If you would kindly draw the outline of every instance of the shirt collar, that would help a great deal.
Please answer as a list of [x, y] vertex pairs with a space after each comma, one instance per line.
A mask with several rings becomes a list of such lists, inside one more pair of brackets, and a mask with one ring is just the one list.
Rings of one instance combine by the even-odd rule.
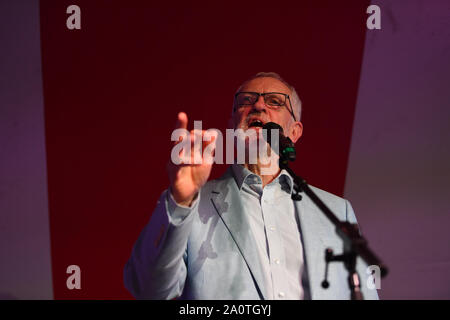
[[[233, 175], [239, 189], [240, 191], [244, 183], [248, 185], [255, 184], [261, 184], [262, 182], [260, 177], [249, 170], [243, 166], [238, 164], [233, 164], [232, 169]], [[290, 194], [292, 194], [293, 186], [293, 179], [284, 168], [280, 173], [270, 184], [277, 183], [281, 184], [281, 189], [284, 190]]]

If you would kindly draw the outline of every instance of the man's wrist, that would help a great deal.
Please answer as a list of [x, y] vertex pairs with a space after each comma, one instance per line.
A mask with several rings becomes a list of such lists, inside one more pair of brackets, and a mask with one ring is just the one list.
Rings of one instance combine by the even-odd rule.
[[190, 208], [195, 200], [196, 200], [198, 196], [198, 192], [195, 193], [194, 196], [191, 197], [187, 199], [179, 199], [179, 198], [173, 191], [171, 187], [169, 187], [169, 193], [172, 198], [173, 201], [178, 205], [182, 207]]

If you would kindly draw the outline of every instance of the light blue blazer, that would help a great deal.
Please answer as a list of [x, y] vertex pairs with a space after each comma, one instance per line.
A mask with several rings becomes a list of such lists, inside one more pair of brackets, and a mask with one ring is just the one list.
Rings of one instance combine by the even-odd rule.
[[[240, 200], [239, 191], [230, 168], [220, 179], [209, 181], [201, 190], [198, 200], [190, 210], [175, 205], [168, 195], [168, 190], [164, 191], [159, 200], [148, 224], [143, 230], [135, 244], [131, 255], [124, 269], [124, 285], [137, 299], [172, 299], [176, 298], [193, 299], [244, 299], [253, 300], [266, 298], [262, 269], [259, 261], [256, 244]], [[307, 290], [312, 299], [349, 299], [348, 273], [341, 262], [330, 263], [328, 275], [329, 289], [322, 289], [321, 284], [324, 277], [325, 267], [324, 253], [326, 248], [332, 248], [336, 254], [342, 252], [342, 240], [336, 235], [335, 228], [309, 198], [303, 194], [303, 199], [295, 203], [300, 225], [308, 282]], [[341, 220], [356, 223], [356, 219], [350, 203], [346, 200], [312, 186], [313, 190]], [[365, 299], [379, 299], [376, 290], [368, 288], [366, 266], [360, 258], [357, 263], [357, 269], [361, 279], [361, 286]]]

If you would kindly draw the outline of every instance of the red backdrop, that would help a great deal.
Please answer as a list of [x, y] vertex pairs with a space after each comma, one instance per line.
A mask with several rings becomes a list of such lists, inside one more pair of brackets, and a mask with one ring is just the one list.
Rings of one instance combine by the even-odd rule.
[[[168, 184], [165, 166], [170, 154], [170, 136], [179, 110], [187, 112], [192, 126], [192, 120], [202, 120], [204, 128], [225, 129], [230, 112], [234, 92], [243, 80], [260, 71], [276, 71], [296, 87], [303, 102], [304, 136], [297, 145], [299, 158], [293, 168], [310, 183], [339, 195], [343, 192], [364, 42], [367, 1], [320, 1], [298, 1], [294, 4], [232, 3], [201, 5], [188, 2], [166, 3], [107, 1], [57, 1], [41, 0], [41, 28], [52, 258], [54, 299], [103, 298], [131, 298], [122, 283], [122, 271], [133, 244], [143, 226], [147, 223], [157, 199]], [[72, 264], [81, 266], [82, 290], [67, 290], [65, 269]], [[81, 30], [67, 30], [66, 25], [66, 7], [76, 3], [81, 9]], [[214, 168], [213, 177], [217, 177], [226, 168], [222, 165]]]

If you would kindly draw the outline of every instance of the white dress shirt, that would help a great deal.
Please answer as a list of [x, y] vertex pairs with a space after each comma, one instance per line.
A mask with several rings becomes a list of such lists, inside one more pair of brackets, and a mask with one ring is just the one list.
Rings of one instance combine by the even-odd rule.
[[251, 229], [257, 243], [257, 249], [263, 269], [266, 292], [268, 299], [282, 300], [287, 299], [307, 299], [309, 294], [307, 288], [303, 250], [299, 225], [296, 215], [296, 210], [291, 195], [293, 187], [293, 181], [290, 175], [284, 170], [270, 183], [263, 188], [261, 178], [242, 166], [236, 164], [232, 166], [233, 174], [239, 189], [244, 210], [243, 214], [247, 215]]

